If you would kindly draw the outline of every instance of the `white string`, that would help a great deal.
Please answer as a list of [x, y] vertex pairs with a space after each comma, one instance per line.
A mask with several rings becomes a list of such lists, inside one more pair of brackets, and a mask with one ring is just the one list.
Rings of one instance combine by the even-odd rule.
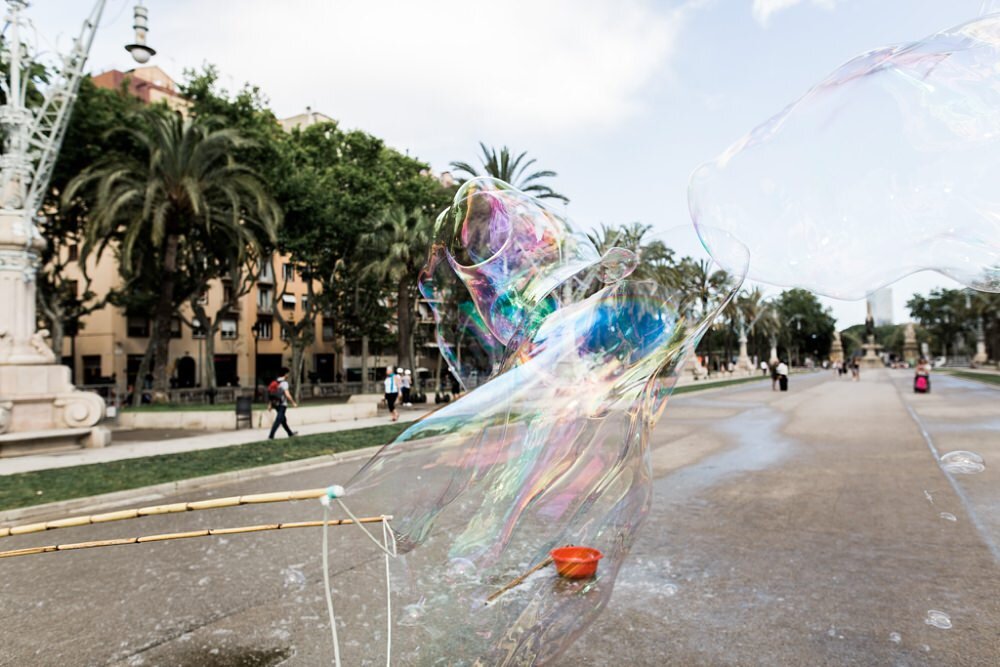
[[[383, 539], [381, 543], [372, 535], [340, 499], [334, 498], [349, 517], [385, 555], [387, 628], [386, 666], [390, 667], [391, 663], [392, 637], [391, 584], [390, 571], [390, 558], [396, 558], [398, 554], [395, 540], [387, 517], [382, 515], [382, 535]], [[324, 496], [323, 503], [324, 510], [323, 533], [323, 549], [322, 560], [325, 592], [328, 612], [330, 619], [335, 661], [336, 667], [341, 667], [334, 609], [332, 599], [329, 571], [328, 538], [329, 516], [329, 505], [328, 498]]]
[[338, 638], [337, 634], [336, 623], [331, 591], [329, 571], [328, 537], [329, 527], [329, 508], [328, 504], [324, 504], [324, 518], [322, 530], [322, 561], [325, 593], [327, 606], [331, 628], [334, 651], [334, 663], [337, 667], [341, 667]]
[[[377, 547], [385, 553], [395, 557], [395, 543], [393, 540], [393, 551], [391, 551], [372, 535], [347, 507], [339, 497], [334, 498], [344, 511], [362, 531]], [[383, 523], [386, 519], [383, 515]]]
[[[390, 554], [386, 548], [385, 559], [386, 587], [387, 629], [386, 667], [390, 667], [391, 663], [392, 633], [391, 589], [390, 574]], [[392, 555], [394, 558], [397, 554], [395, 540], [389, 527], [387, 518], [383, 517], [382, 525], [383, 533], [383, 544], [388, 547], [390, 539], [392, 540]]]

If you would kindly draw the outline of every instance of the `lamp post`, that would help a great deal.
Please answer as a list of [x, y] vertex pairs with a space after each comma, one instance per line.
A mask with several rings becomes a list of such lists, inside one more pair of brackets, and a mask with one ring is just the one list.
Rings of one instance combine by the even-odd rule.
[[251, 328], [254, 340], [253, 376], [254, 380], [254, 400], [256, 400], [259, 386], [258, 365], [258, 344], [260, 336], [260, 323], [258, 320]]
[[[47, 332], [36, 330], [36, 277], [40, 254], [46, 243], [35, 224], [48, 190], [55, 165], [84, 72], [84, 68], [106, 0], [97, 0], [71, 50], [49, 71], [50, 79], [45, 85], [34, 87], [31, 77], [33, 62], [21, 38], [29, 25], [25, 15], [27, 0], [7, 0], [5, 39], [7, 72], [2, 83], [6, 99], [0, 109], [0, 133], [4, 138], [4, 149], [0, 159], [0, 394], [6, 399], [0, 409], [0, 431], [16, 431], [26, 445], [36, 440], [48, 446], [102, 446], [110, 441], [110, 431], [97, 425], [105, 412], [104, 400], [92, 393], [75, 391], [69, 369], [57, 363], [56, 355], [45, 342]], [[21, 381], [30, 365], [31, 387]], [[46, 437], [43, 432], [62, 431], [57, 438]], [[41, 102], [28, 107], [29, 93], [32, 99], [41, 98]]]

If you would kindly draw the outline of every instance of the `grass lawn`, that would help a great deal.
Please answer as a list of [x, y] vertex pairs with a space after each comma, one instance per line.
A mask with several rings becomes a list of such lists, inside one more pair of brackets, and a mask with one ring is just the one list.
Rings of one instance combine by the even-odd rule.
[[[385, 444], [405, 429], [409, 424], [388, 424], [381, 426], [297, 437], [292, 440], [264, 441], [205, 450], [130, 459], [118, 461], [0, 476], [0, 510], [19, 508], [45, 503], [130, 489], [230, 471], [244, 469]], [[764, 380], [769, 378], [756, 376], [713, 382], [703, 382], [677, 387], [673, 393], [679, 394]], [[232, 405], [186, 406], [182, 409], [233, 410]], [[140, 411], [177, 410], [178, 406], [141, 406]]]
[[130, 459], [118, 461], [0, 476], [0, 510], [10, 509], [57, 501], [118, 491], [213, 474], [358, 449], [388, 443], [409, 424], [389, 424], [381, 426], [297, 437], [290, 440], [265, 441], [205, 450]]
[[714, 382], [702, 381], [677, 387], [673, 390], [673, 394], [675, 395], [702, 390], [728, 386], [769, 379], [769, 376], [759, 376], [748, 377]]
[[1000, 385], [1000, 374], [980, 373], [956, 370], [948, 370], [949, 374], [959, 378], [971, 380], [988, 384]]

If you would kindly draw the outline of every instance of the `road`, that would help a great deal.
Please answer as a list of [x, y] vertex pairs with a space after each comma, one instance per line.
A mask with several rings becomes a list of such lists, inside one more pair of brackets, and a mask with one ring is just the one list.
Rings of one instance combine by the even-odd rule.
[[[908, 372], [867, 372], [858, 384], [823, 373], [793, 377], [790, 393], [771, 392], [767, 382], [674, 397], [653, 437], [654, 505], [603, 615], [560, 659], [558, 665], [1000, 665], [1000, 484], [1000, 389], [936, 374], [931, 395], [913, 395]], [[318, 532], [304, 530], [53, 554], [0, 561], [0, 665], [318, 665], [331, 663], [319, 561]], [[295, 503], [170, 516], [5, 539], [2, 548], [228, 525], [316, 519], [315, 503]], [[355, 535], [355, 547], [334, 563], [336, 597], [349, 630], [340, 637], [350, 664], [381, 664], [381, 652], [362, 651], [363, 633], [380, 636], [367, 611], [382, 606], [381, 560]], [[357, 463], [218, 487], [215, 496], [321, 486], [349, 478]], [[958, 449], [976, 451], [986, 461], [986, 471], [969, 475], [947, 475], [934, 456]], [[435, 664], [434, 646], [426, 646], [424, 664]]]

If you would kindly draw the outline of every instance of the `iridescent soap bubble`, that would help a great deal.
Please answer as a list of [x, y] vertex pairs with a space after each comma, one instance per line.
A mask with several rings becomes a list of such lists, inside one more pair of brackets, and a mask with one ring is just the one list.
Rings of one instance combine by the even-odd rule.
[[975, 474], [985, 471], [985, 464], [984, 460], [980, 455], [973, 452], [961, 450], [956, 450], [945, 454], [941, 458], [941, 465], [944, 470], [951, 473], [960, 474]]
[[[390, 514], [400, 556], [391, 566], [395, 615], [394, 652], [405, 663], [446, 656], [450, 664], [533, 664], [554, 658], [597, 617], [609, 599], [618, 572], [649, 507], [651, 492], [649, 439], [685, 359], [728, 298], [704, 310], [689, 307], [680, 294], [652, 280], [631, 280], [635, 255], [622, 248], [599, 253], [562, 218], [537, 201], [497, 181], [478, 179], [462, 188], [440, 224], [441, 235], [421, 284], [439, 311], [455, 301], [471, 304], [493, 365], [486, 382], [414, 424], [383, 449], [346, 484], [346, 502], [358, 513]], [[594, 547], [603, 553], [596, 579], [564, 580], [549, 566], [488, 604], [487, 598], [546, 558], [551, 549], [568, 544]], [[725, 256], [737, 290], [748, 262], [745, 247], [732, 239]], [[445, 266], [454, 271], [456, 280], [449, 283]]]
[[711, 236], [703, 231], [706, 226], [727, 230], [748, 244], [752, 260], [750, 277], [776, 285], [802, 287], [833, 297], [855, 299], [913, 272], [931, 268], [979, 290], [1000, 291], [1000, 146], [1000, 16], [993, 14], [912, 43], [877, 49], [856, 57], [693, 174], [689, 188], [690, 212], [708, 251], [715, 252]]

